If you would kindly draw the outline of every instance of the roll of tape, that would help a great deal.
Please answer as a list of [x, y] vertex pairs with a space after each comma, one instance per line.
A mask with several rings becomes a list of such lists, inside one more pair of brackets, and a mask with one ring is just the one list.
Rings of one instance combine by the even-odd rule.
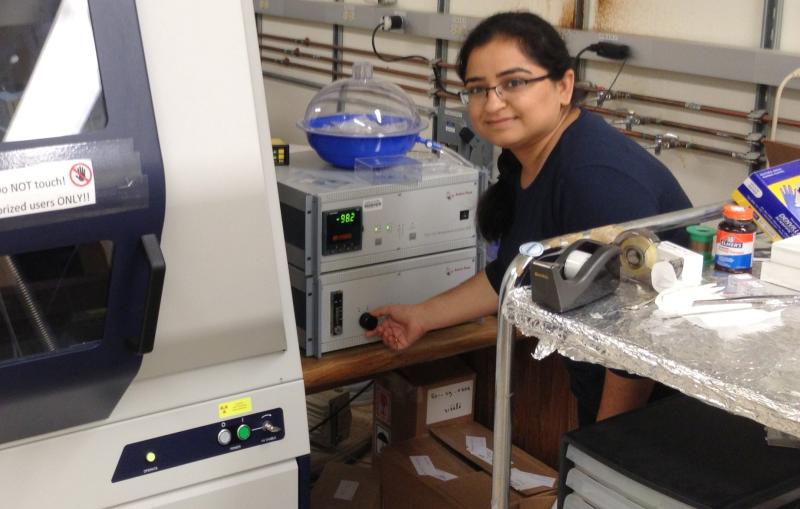
[[644, 236], [634, 235], [624, 239], [620, 245], [621, 252], [620, 257], [622, 272], [625, 275], [639, 279], [643, 278], [648, 279], [653, 266], [656, 262], [658, 257], [656, 244], [652, 239]]
[[566, 279], [572, 279], [575, 277], [586, 262], [591, 256], [591, 254], [580, 250], [575, 250], [570, 253], [565, 260], [564, 275]]

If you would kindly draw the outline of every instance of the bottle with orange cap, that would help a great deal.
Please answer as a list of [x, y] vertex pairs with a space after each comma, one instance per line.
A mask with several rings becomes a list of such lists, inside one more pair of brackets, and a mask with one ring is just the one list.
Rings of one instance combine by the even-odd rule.
[[716, 238], [715, 270], [733, 273], [744, 273], [752, 271], [752, 267], [756, 226], [753, 220], [753, 208], [732, 204], [728, 204], [723, 207], [723, 221], [719, 222]]

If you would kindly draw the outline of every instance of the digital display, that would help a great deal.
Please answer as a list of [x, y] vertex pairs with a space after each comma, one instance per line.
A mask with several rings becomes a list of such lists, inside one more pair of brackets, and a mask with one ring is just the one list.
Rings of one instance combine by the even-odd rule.
[[346, 224], [355, 223], [357, 211], [348, 211], [346, 212], [342, 212], [337, 215], [335, 219], [338, 223], [343, 225]]
[[355, 207], [353, 208], [336, 210], [323, 212], [323, 224], [324, 226], [323, 235], [322, 255], [327, 255], [360, 250], [362, 246], [362, 207]]

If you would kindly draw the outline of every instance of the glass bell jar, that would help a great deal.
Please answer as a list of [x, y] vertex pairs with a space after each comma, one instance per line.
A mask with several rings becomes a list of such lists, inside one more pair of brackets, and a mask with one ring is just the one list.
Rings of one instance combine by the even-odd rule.
[[420, 118], [416, 105], [402, 89], [394, 84], [373, 78], [371, 63], [359, 62], [354, 64], [352, 78], [335, 81], [316, 94], [307, 107], [304, 119], [297, 125], [306, 133], [308, 141], [322, 159], [337, 167], [353, 169], [357, 158], [404, 155], [417, 141], [420, 133], [426, 126], [426, 122]]

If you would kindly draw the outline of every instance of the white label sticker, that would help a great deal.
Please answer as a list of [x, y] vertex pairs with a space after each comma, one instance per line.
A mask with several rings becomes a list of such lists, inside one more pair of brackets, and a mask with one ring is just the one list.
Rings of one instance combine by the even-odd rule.
[[487, 449], [486, 437], [469, 436], [469, 434], [466, 438], [466, 447], [468, 451], [472, 452], [477, 451], [481, 451]]
[[431, 475], [434, 477], [442, 481], [447, 481], [458, 478], [455, 475], [445, 471], [438, 469]]
[[519, 491], [523, 491], [539, 487], [553, 487], [555, 483], [556, 479], [548, 476], [545, 476], [522, 471], [516, 468], [511, 468], [510, 477], [510, 483], [513, 488]]
[[428, 390], [427, 403], [426, 423], [428, 425], [449, 419], [470, 415], [472, 412], [473, 398], [473, 379], [464, 381]]
[[346, 480], [341, 480], [333, 497], [335, 499], [348, 501], [352, 501], [354, 497], [359, 484], [358, 482]]
[[429, 456], [425, 455], [418, 456], [411, 456], [409, 457], [418, 475], [431, 475], [437, 471]]
[[363, 208], [364, 212], [375, 211], [382, 210], [383, 206], [382, 198], [371, 198], [363, 201]]
[[21, 168], [0, 171], [0, 219], [11, 217], [56, 211], [86, 206], [95, 204], [96, 200], [93, 166], [90, 159], [48, 162]]
[[454, 474], [438, 469], [434, 466], [429, 456], [426, 455], [422, 456], [411, 456], [409, 457], [418, 475], [430, 476], [443, 481], [448, 481], [457, 478]]
[[759, 186], [748, 177], [743, 183], [748, 190], [752, 193], [754, 197], [759, 199], [763, 197], [763, 194]]
[[466, 448], [471, 454], [492, 465], [493, 459], [493, 451], [486, 446], [486, 438], [484, 437], [466, 436]]

